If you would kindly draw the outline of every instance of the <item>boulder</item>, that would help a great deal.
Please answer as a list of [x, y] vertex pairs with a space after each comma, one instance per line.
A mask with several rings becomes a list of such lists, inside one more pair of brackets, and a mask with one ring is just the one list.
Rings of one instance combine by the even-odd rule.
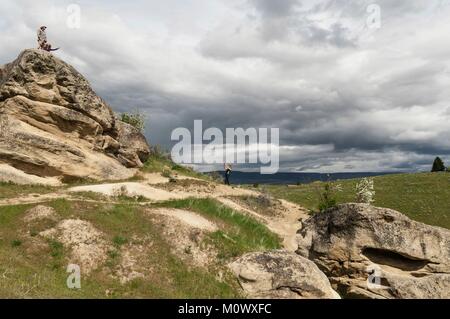
[[148, 146], [147, 142], [145, 138], [138, 129], [129, 124], [117, 120], [115, 127], [116, 134], [117, 140], [122, 147], [118, 151], [118, 157], [122, 164], [128, 167], [142, 167], [147, 158], [148, 158], [150, 154], [150, 150]]
[[236, 276], [247, 297], [253, 298], [282, 299], [313, 299], [317, 298], [332, 299], [340, 299], [339, 295], [332, 289], [329, 281], [313, 262], [292, 252], [278, 250], [276, 251], [249, 253], [241, 257], [229, 265], [231, 269]]
[[14, 169], [22, 171], [28, 178], [21, 177], [19, 181], [44, 179], [81, 178], [117, 180], [132, 177], [136, 171], [132, 168], [141, 167], [143, 162], [148, 158], [150, 151], [146, 140], [139, 130], [116, 119], [112, 110], [92, 89], [86, 79], [71, 66], [47, 52], [32, 49], [23, 51], [15, 61], [0, 68], [0, 169], [0, 181], [7, 171], [10, 180]]
[[304, 222], [297, 235], [298, 245], [297, 253], [315, 262], [329, 278], [333, 286], [342, 296], [358, 298], [450, 298], [450, 231], [439, 227], [430, 226], [410, 219], [404, 215], [391, 209], [379, 208], [364, 204], [344, 204], [313, 216]]

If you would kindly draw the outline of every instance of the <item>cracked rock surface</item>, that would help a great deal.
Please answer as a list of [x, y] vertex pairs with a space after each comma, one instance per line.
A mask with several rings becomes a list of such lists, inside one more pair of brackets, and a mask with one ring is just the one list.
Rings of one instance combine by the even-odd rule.
[[327, 276], [332, 284], [342, 296], [356, 298], [450, 298], [450, 230], [417, 222], [394, 210], [362, 204], [344, 204], [337, 207], [315, 215], [304, 222], [298, 233], [298, 254], [314, 261]]

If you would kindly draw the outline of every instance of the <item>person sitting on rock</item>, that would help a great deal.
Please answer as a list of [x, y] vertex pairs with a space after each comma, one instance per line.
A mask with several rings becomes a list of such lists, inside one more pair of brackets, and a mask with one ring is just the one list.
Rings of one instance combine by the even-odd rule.
[[58, 50], [60, 48], [52, 49], [51, 45], [47, 42], [47, 38], [46, 31], [47, 27], [45, 26], [41, 26], [38, 30], [37, 34], [38, 40], [39, 49], [41, 49], [49, 52]]

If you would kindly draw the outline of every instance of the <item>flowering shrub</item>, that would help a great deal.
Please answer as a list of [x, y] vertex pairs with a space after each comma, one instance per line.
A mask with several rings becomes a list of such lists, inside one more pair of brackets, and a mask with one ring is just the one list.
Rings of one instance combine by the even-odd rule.
[[367, 178], [363, 178], [356, 186], [356, 202], [360, 203], [371, 204], [374, 202], [375, 191], [374, 190], [374, 183], [373, 179]]

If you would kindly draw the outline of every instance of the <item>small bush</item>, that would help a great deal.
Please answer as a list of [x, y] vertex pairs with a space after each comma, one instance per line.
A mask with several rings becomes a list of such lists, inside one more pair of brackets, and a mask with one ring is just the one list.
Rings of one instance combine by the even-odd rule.
[[12, 247], [18, 247], [22, 245], [22, 241], [17, 239], [16, 239], [12, 241], [11, 244]]
[[64, 251], [63, 245], [61, 242], [54, 240], [50, 240], [48, 244], [49, 244], [50, 251], [50, 255], [55, 258], [58, 258], [62, 256], [63, 254], [63, 249]]
[[113, 239], [113, 243], [117, 246], [121, 246], [127, 243], [129, 241], [125, 238], [120, 236], [115, 236]]
[[336, 206], [337, 204], [336, 192], [342, 191], [341, 185], [338, 184], [334, 185], [330, 182], [326, 182], [324, 185], [323, 189], [319, 192], [319, 203], [318, 208], [320, 212], [327, 210]]
[[131, 125], [142, 132], [145, 130], [145, 122], [146, 118], [145, 114], [138, 110], [133, 111], [135, 112], [125, 113], [121, 113], [119, 117], [122, 122], [126, 123]]

